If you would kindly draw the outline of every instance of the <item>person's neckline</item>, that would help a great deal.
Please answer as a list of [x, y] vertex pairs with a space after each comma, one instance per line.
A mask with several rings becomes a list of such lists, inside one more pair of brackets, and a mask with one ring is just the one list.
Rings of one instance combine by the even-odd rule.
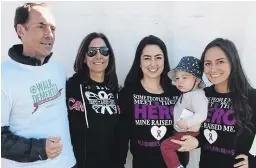
[[213, 85], [211, 86], [213, 91], [218, 94], [223, 95], [227, 95], [231, 92], [222, 93], [224, 92], [219, 92], [215, 89], [215, 85]]
[[145, 89], [141, 82], [140, 80], [139, 85], [143, 91], [144, 92], [147, 94], [152, 95], [159, 96], [164, 95], [165, 92], [164, 91], [161, 93], [154, 93], [149, 91]]
[[91, 82], [92, 82], [98, 85], [104, 85], [104, 80], [101, 82], [96, 81], [91, 78], [90, 77]]
[[9, 49], [8, 54], [11, 59], [16, 62], [24, 65], [34, 66], [39, 67], [44, 65], [47, 64], [53, 53], [52, 52], [47, 56], [45, 57], [43, 62], [42, 62], [35, 57], [29, 56], [23, 54], [23, 45], [21, 44], [18, 44], [14, 45]]

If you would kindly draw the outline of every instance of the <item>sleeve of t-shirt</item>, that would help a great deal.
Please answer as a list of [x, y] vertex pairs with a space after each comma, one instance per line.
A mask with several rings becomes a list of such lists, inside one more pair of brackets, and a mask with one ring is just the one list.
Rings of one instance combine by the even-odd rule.
[[72, 127], [73, 125], [71, 119], [71, 111], [72, 111], [69, 106], [70, 100], [69, 100], [71, 96], [71, 91], [70, 91], [72, 87], [71, 88], [70, 83], [69, 79], [66, 83], [66, 102], [68, 117], [69, 122], [70, 136], [72, 144], [73, 144], [73, 136], [74, 138], [73, 134], [74, 130], [73, 132], [74, 128]]
[[249, 99], [249, 103], [252, 108], [252, 115], [251, 122], [253, 125], [251, 128], [253, 140], [252, 139], [252, 144], [249, 146], [251, 146], [249, 152], [248, 158], [249, 162], [249, 168], [255, 168], [256, 166], [256, 106], [255, 102], [256, 98], [256, 89], [253, 89], [251, 92]]
[[195, 94], [191, 97], [192, 101], [191, 99], [194, 115], [189, 117], [188, 117], [184, 119], [186, 122], [188, 126], [188, 128], [192, 127], [196, 125], [200, 125], [202, 122], [206, 120], [208, 111], [208, 100], [204, 93], [205, 92], [198, 92], [198, 94]]
[[1, 97], [1, 157], [7, 159], [19, 162], [33, 162], [39, 160], [46, 160], [47, 158], [45, 147], [46, 139], [38, 139], [32, 138], [28, 139], [14, 134], [14, 133], [10, 131], [9, 126], [9, 122], [13, 104], [11, 98], [10, 94], [10, 90], [6, 87], [5, 83], [2, 82]]
[[251, 146], [251, 148], [249, 152], [248, 158], [249, 164], [249, 168], [255, 168], [256, 166], [256, 134], [254, 137], [254, 140]]
[[10, 97], [11, 96], [7, 96], [9, 92], [9, 95], [10, 95], [9, 90], [2, 82], [1, 96], [1, 127], [5, 126], [9, 126], [9, 119], [11, 112], [12, 106], [12, 102]]
[[237, 155], [244, 154], [248, 156], [248, 158], [249, 168], [256, 168], [256, 126], [256, 106], [255, 102], [256, 98], [256, 90], [254, 89], [253, 89], [248, 93], [248, 97], [249, 105], [251, 108], [252, 112], [252, 116], [250, 122], [250, 124], [247, 124], [247, 128], [242, 129], [242, 131], [240, 135], [238, 136], [236, 144], [236, 151]]
[[127, 155], [129, 147], [129, 142], [131, 134], [131, 125], [132, 119], [131, 121], [132, 113], [132, 107], [133, 107], [131, 103], [132, 103], [131, 99], [133, 98], [129, 95], [131, 95], [124, 87], [119, 93], [118, 99], [118, 103], [120, 108], [119, 130], [119, 168], [124, 168], [124, 166], [126, 162]]

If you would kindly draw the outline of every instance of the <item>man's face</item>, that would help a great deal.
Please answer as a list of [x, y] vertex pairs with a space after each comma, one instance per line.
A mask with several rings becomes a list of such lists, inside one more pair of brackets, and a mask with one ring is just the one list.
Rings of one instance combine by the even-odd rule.
[[32, 56], [36, 56], [40, 58], [44, 58], [50, 54], [55, 40], [55, 31], [56, 27], [55, 25], [55, 21], [52, 14], [48, 8], [40, 6], [36, 6], [31, 9], [27, 23], [23, 25], [18, 24], [17, 27], [17, 31], [22, 40], [24, 49], [23, 53], [26, 55]]

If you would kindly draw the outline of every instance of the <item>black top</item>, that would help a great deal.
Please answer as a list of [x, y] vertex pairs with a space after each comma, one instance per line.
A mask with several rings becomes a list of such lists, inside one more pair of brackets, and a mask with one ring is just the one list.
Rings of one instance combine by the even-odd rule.
[[17, 62], [28, 65], [35, 66], [40, 66], [48, 62], [51, 57], [53, 53], [50, 53], [50, 55], [46, 56], [43, 62], [43, 63], [39, 60], [36, 58], [31, 56], [27, 56], [23, 55], [23, 45], [21, 44], [16, 44], [18, 45], [14, 45], [9, 49], [8, 53], [11, 59], [12, 59]]
[[[83, 72], [79, 72], [69, 79], [67, 83], [67, 99], [68, 113], [70, 128], [71, 139], [74, 151], [75, 156], [77, 160], [77, 164], [78, 168], [86, 168], [115, 167], [117, 162], [116, 157], [116, 150], [118, 138], [117, 130], [118, 126], [118, 117], [119, 111], [116, 105], [117, 99], [117, 94], [109, 92], [109, 88], [104, 83], [99, 83], [92, 80], [85, 80], [84, 77], [85, 76]], [[86, 106], [86, 111], [85, 113], [84, 106]]]
[[160, 145], [163, 140], [173, 135], [173, 116], [172, 114], [175, 102], [178, 98], [179, 94], [178, 90], [172, 85], [169, 87], [169, 91], [161, 94], [153, 94], [148, 92], [143, 88], [141, 84], [137, 84], [139, 85], [129, 87], [125, 87], [120, 91], [119, 96], [119, 103], [121, 111], [120, 120], [120, 132], [121, 136], [120, 145], [120, 160], [122, 167], [125, 165], [128, 148], [128, 142], [130, 139], [130, 150], [133, 156], [133, 168], [166, 168], [160, 149]]
[[255, 168], [256, 166], [255, 164], [256, 158], [252, 156], [249, 152], [253, 142], [255, 136], [256, 130], [256, 106], [255, 102], [256, 98], [256, 90], [254, 89], [250, 90], [248, 100], [251, 107], [253, 111], [253, 116], [251, 121], [254, 127], [250, 127], [252, 134], [249, 130], [244, 129], [241, 135], [237, 136], [236, 116], [235, 118], [231, 101], [228, 93], [219, 93], [215, 91], [214, 86], [205, 88], [205, 93], [209, 100], [208, 111], [208, 116], [206, 121], [202, 124], [199, 138], [199, 142], [201, 147], [201, 151], [200, 168], [233, 168], [234, 164], [239, 162], [239, 160], [235, 160], [235, 157], [240, 154], [244, 154], [249, 156], [249, 168]]

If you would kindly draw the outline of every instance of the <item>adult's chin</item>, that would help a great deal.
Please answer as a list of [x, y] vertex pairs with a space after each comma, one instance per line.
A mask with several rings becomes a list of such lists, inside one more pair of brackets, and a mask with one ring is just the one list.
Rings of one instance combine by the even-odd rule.
[[208, 79], [212, 84], [216, 85], [221, 83], [225, 81], [224, 80], [211, 78], [208, 78]]
[[159, 78], [161, 74], [148, 74], [147, 76], [150, 78], [154, 79]]
[[43, 50], [40, 52], [40, 56], [41, 55], [45, 57], [47, 57], [49, 54], [50, 56], [51, 50]]

